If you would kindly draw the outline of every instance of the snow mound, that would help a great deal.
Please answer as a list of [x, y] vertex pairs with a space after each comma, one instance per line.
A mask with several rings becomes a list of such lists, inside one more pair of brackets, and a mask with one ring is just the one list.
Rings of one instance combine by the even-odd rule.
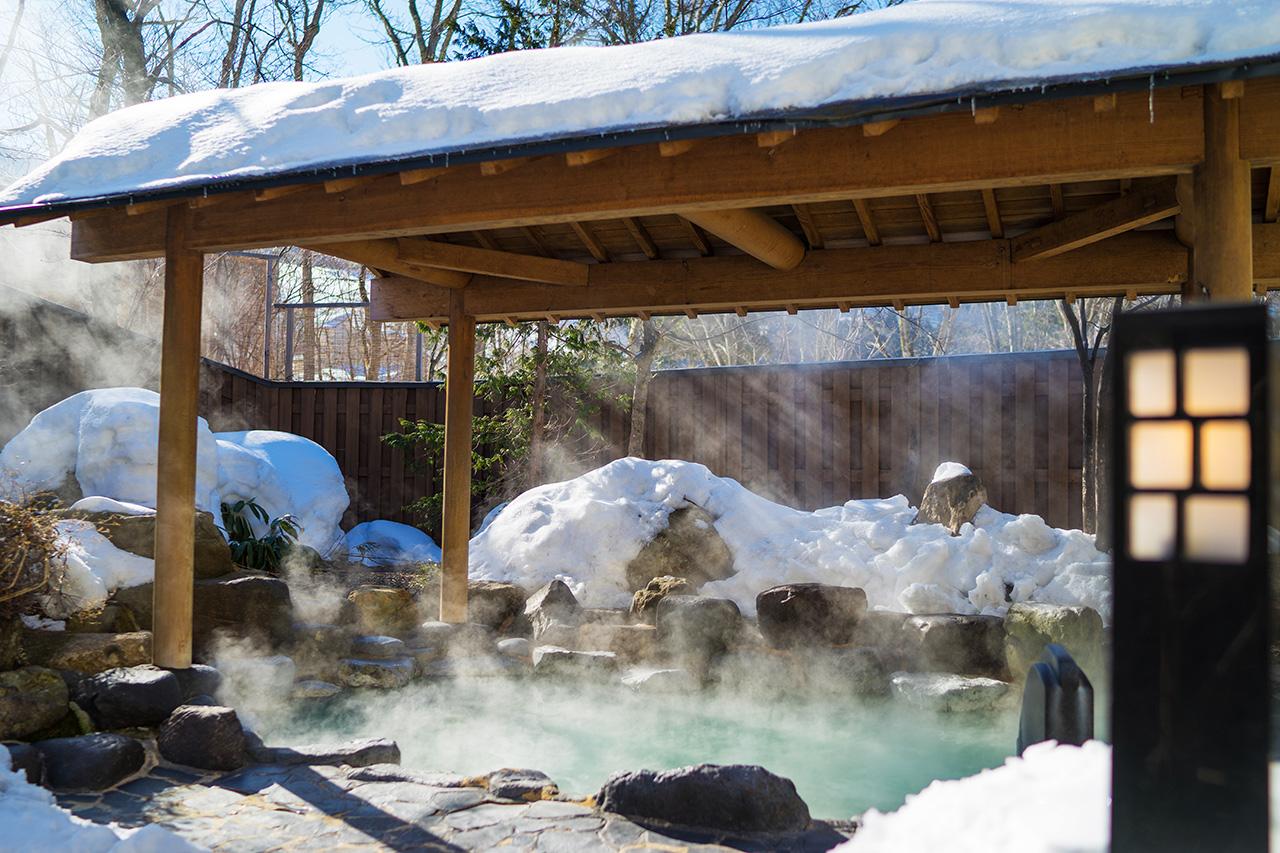
[[936, 468], [931, 481], [933, 483], [939, 482], [961, 476], [971, 475], [972, 471], [966, 466], [960, 463], [952, 461], [948, 461], [942, 463]]
[[[0, 497], [15, 497], [39, 491], [57, 489], [68, 475], [74, 475], [84, 495], [106, 496], [119, 501], [154, 507], [156, 498], [156, 449], [158, 441], [159, 395], [146, 389], [123, 387], [89, 390], [72, 395], [37, 414], [28, 425], [0, 450]], [[196, 424], [198, 437], [196, 507], [217, 514], [217, 447], [206, 421], [201, 417]]]
[[471, 543], [470, 572], [473, 578], [509, 581], [533, 590], [558, 577], [581, 589], [584, 606], [624, 607], [630, 596], [624, 569], [678, 508], [696, 504], [714, 516], [716, 529], [733, 553], [736, 575], [703, 586], [703, 594], [733, 599], [747, 614], [754, 614], [756, 594], [781, 583], [814, 582], [863, 587], [872, 607], [918, 613], [952, 612], [1003, 615], [1009, 602], [1038, 601], [1092, 606], [1111, 623], [1110, 559], [1095, 548], [1093, 537], [1080, 531], [1053, 529], [1036, 515], [1009, 515], [986, 506], [953, 538], [942, 525], [912, 524], [917, 512], [904, 496], [850, 501], [843, 505], [809, 512], [788, 508], [756, 495], [733, 480], [714, 476], [704, 465], [676, 460], [650, 461], [626, 457], [567, 482], [539, 486], [515, 498]]
[[110, 593], [118, 589], [151, 582], [154, 577], [154, 560], [119, 549], [89, 521], [69, 519], [57, 523], [58, 542], [66, 548], [64, 577], [59, 587], [41, 603], [46, 616], [65, 618], [75, 612], [104, 604]]
[[299, 541], [327, 556], [341, 537], [340, 520], [350, 502], [343, 476], [333, 456], [318, 444], [306, 438], [289, 433], [268, 430], [216, 433], [218, 464], [218, 491], [224, 503], [253, 498], [274, 518], [288, 514], [296, 517], [302, 529]]
[[155, 515], [155, 509], [137, 504], [119, 501], [103, 496], [87, 496], [72, 504], [71, 510], [90, 512], [101, 512], [128, 515]]
[[439, 564], [442, 556], [440, 548], [430, 536], [415, 527], [388, 520], [376, 520], [358, 524], [347, 532], [342, 546], [349, 560], [362, 563], [367, 566], [383, 566], [430, 562]]
[[320, 167], [443, 153], [550, 138], [574, 138], [611, 130], [700, 124], [875, 99], [1037, 87], [1059, 78], [1100, 79], [1130, 71], [1273, 55], [1280, 51], [1280, 4], [1267, 0], [919, 0], [910, 4], [823, 22], [670, 38], [635, 45], [519, 51], [467, 61], [430, 64], [317, 83], [275, 83], [193, 93], [129, 107], [90, 122], [55, 156], [0, 194], [0, 206], [178, 187]]
[[0, 746], [0, 824], [4, 829], [4, 838], [0, 846], [7, 850], [55, 850], [79, 853], [189, 853], [205, 849], [192, 845], [161, 826], [151, 825], [132, 830], [114, 825], [97, 824], [74, 815], [57, 805], [52, 793], [27, 781], [24, 772], [13, 770], [8, 750]]
[[1068, 850], [1080, 853], [1109, 850], [1111, 747], [1095, 740], [1078, 747], [1062, 745], [1050, 741], [1030, 746], [1021, 758], [1009, 757], [1004, 765], [961, 780], [933, 782], [921, 792], [907, 797], [905, 805], [891, 814], [869, 810], [853, 839], [835, 849], [844, 853], [939, 850], [990, 853], [1055, 853]]

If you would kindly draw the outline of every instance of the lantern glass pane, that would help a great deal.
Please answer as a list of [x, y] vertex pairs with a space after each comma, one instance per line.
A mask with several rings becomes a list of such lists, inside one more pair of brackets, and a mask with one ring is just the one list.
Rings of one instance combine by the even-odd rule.
[[1129, 499], [1129, 554], [1131, 558], [1141, 560], [1163, 560], [1173, 557], [1176, 546], [1177, 533], [1175, 496], [1166, 494], [1136, 494]]
[[1193, 431], [1190, 421], [1167, 421], [1135, 422], [1130, 427], [1130, 483], [1138, 489], [1175, 489], [1190, 488], [1192, 481], [1192, 453]]
[[1247, 560], [1249, 549], [1249, 502], [1244, 496], [1224, 495], [1194, 495], [1188, 497], [1185, 505], [1184, 556], [1189, 559], [1228, 563], [1242, 563]]
[[1183, 408], [1187, 414], [1197, 416], [1246, 415], [1249, 409], [1250, 397], [1250, 367], [1248, 353], [1243, 347], [1228, 348], [1205, 348], [1189, 349], [1183, 353]]
[[1248, 422], [1243, 420], [1217, 420], [1204, 422], [1200, 429], [1200, 477], [1202, 485], [1209, 489], [1245, 490], [1249, 487], [1251, 476], [1250, 468], [1251, 460], [1250, 429]]
[[1172, 350], [1136, 351], [1129, 355], [1127, 365], [1128, 403], [1131, 414], [1138, 417], [1153, 417], [1174, 415], [1176, 408], [1176, 383], [1175, 356]]

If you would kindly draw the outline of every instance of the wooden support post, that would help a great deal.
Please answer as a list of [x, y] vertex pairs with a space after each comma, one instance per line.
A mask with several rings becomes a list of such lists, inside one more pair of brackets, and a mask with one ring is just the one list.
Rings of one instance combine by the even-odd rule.
[[1204, 122], [1205, 144], [1204, 162], [1198, 170], [1194, 194], [1196, 207], [1194, 264], [1196, 277], [1212, 300], [1251, 300], [1254, 288], [1252, 257], [1252, 221], [1250, 191], [1250, 166], [1240, 155], [1240, 99], [1224, 98], [1220, 87], [1212, 84], [1204, 89]]
[[161, 667], [188, 668], [192, 661], [193, 582], [199, 362], [203, 273], [203, 255], [186, 248], [189, 209], [185, 206], [170, 207], [167, 216], [157, 464], [156, 519], [154, 548], [153, 631], [153, 662]]
[[471, 448], [474, 383], [475, 318], [466, 314], [463, 291], [450, 291], [446, 396], [442, 529], [442, 576], [440, 618], [444, 622], [463, 623], [468, 619], [468, 551], [471, 515]]

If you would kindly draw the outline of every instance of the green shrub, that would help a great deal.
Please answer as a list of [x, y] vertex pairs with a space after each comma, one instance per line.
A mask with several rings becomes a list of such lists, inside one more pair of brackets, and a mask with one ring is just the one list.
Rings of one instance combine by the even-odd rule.
[[[252, 498], [230, 504], [223, 502], [220, 507], [223, 523], [228, 535], [231, 554], [236, 563], [248, 568], [278, 574], [285, 556], [296, 544], [301, 530], [296, 518], [288, 514], [271, 520], [267, 511]], [[268, 528], [262, 537], [255, 534], [253, 523], [255, 519]]]

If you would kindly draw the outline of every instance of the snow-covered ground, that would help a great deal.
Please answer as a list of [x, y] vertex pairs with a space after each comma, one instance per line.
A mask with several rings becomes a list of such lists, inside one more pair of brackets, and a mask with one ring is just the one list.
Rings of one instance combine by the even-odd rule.
[[467, 61], [423, 65], [316, 83], [276, 83], [188, 94], [123, 109], [87, 124], [60, 154], [0, 193], [0, 205], [90, 197], [268, 175], [305, 168], [447, 153], [547, 138], [570, 138], [611, 130], [701, 123], [881, 98], [1037, 86], [1061, 77], [1102, 79], [1128, 71], [1280, 54], [1280, 4], [1265, 0], [919, 0], [901, 6], [824, 22], [665, 39], [636, 45], [521, 51]]
[[417, 528], [389, 520], [377, 520], [358, 524], [348, 531], [343, 541], [343, 549], [347, 559], [369, 566], [381, 566], [406, 563], [439, 562], [441, 558], [441, 550], [431, 537]]
[[916, 511], [904, 496], [854, 501], [809, 513], [776, 504], [699, 464], [669, 460], [656, 462], [624, 458], [569, 481], [537, 487], [514, 499], [489, 526], [472, 540], [471, 575], [477, 578], [511, 581], [533, 589], [557, 577], [567, 580], [588, 606], [625, 606], [631, 595], [626, 583], [625, 567], [665, 524], [671, 511], [695, 503], [715, 517], [715, 528], [734, 555], [735, 576], [703, 586], [703, 594], [732, 598], [747, 613], [754, 613], [755, 594], [771, 586], [791, 582], [819, 582], [863, 587], [871, 606], [916, 613], [948, 612], [1002, 614], [1007, 607], [1006, 583], [1013, 602], [1032, 601], [1093, 606], [1109, 624], [1111, 609], [1109, 559], [1095, 548], [1093, 537], [1080, 531], [1052, 529], [1037, 515], [1009, 515], [986, 506], [953, 538], [942, 525], [912, 524]]

